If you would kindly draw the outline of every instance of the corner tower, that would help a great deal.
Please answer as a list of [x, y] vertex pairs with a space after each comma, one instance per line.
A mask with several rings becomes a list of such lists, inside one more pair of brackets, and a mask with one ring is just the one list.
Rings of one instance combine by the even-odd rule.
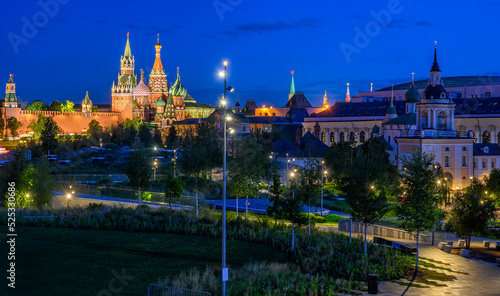
[[16, 108], [18, 107], [18, 103], [15, 88], [15, 84], [13, 81], [13, 74], [10, 74], [10, 78], [6, 84], [6, 90], [5, 94], [4, 107], [9, 108]]

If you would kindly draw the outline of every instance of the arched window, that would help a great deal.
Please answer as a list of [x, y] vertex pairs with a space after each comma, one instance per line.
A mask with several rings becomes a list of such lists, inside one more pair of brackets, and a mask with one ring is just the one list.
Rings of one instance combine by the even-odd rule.
[[323, 142], [323, 143], [327, 140], [325, 139], [326, 137], [325, 132], [321, 132], [321, 142]]
[[467, 157], [466, 156], [462, 156], [462, 167], [467, 167]]
[[242, 131], [246, 132], [244, 131], [246, 131], [246, 126], [242, 126]]
[[340, 135], [340, 139], [339, 140], [340, 142], [344, 142], [345, 140], [345, 136], [344, 132], [341, 132]]
[[462, 187], [466, 187], [467, 185], [467, 180], [465, 176], [463, 176], [462, 179]]
[[421, 128], [427, 128], [428, 126], [428, 117], [427, 112], [422, 112], [421, 121]]
[[491, 143], [491, 136], [489, 132], [488, 131], [484, 131], [482, 137], [483, 143]]
[[445, 165], [443, 166], [447, 167], [450, 167], [449, 161], [449, 157], [447, 155], [445, 158]]
[[349, 140], [350, 142], [354, 142], [355, 141], [355, 137], [354, 132], [350, 132], [349, 136]]
[[362, 131], [360, 133], [360, 143], [364, 143], [365, 141], [365, 133], [366, 132]]
[[438, 129], [446, 129], [446, 116], [444, 112], [440, 112], [438, 116]]
[[468, 137], [471, 138], [475, 138], [474, 132], [471, 130], [469, 130], [468, 133]]
[[330, 132], [330, 143], [333, 143], [335, 138], [333, 137], [335, 137], [334, 132]]

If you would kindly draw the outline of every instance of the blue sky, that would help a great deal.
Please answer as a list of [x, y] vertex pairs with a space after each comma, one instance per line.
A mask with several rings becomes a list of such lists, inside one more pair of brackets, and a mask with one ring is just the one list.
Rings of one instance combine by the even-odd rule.
[[[319, 105], [326, 89], [330, 98], [343, 100], [346, 81], [351, 83], [351, 94], [368, 90], [371, 81], [376, 88], [411, 80], [411, 72], [416, 72], [416, 79], [428, 78], [432, 60], [434, 41], [438, 40], [438, 60], [444, 76], [499, 74], [498, 35], [500, 2], [491, 0], [461, 1], [394, 0], [384, 1], [305, 1], [217, 0], [149, 1], [41, 0], [40, 3], [57, 3], [47, 14], [38, 1], [9, 1], [5, 2], [0, 29], [0, 78], [7, 82], [9, 73], [13, 73], [18, 95], [24, 102], [39, 99], [48, 103], [54, 100], [70, 100], [80, 103], [87, 90], [94, 103], [111, 103], [110, 89], [119, 72], [119, 60], [126, 42], [126, 33], [130, 32], [131, 49], [136, 61], [136, 74], [143, 68], [148, 76], [154, 61], [154, 47], [158, 32], [162, 46], [162, 60], [169, 83], [175, 80], [176, 67], [180, 67], [182, 83], [198, 102], [216, 104], [223, 88], [223, 83], [217, 75], [224, 59], [229, 60], [228, 83], [238, 91], [242, 104], [248, 99], [255, 99], [259, 105], [283, 106], [286, 102], [291, 70], [295, 71], [296, 89], [304, 92], [313, 105]], [[34, 25], [35, 31], [27, 29], [26, 21]], [[235, 102], [236, 93], [231, 95], [231, 105]], [[346, 47], [352, 54], [345, 54]]]

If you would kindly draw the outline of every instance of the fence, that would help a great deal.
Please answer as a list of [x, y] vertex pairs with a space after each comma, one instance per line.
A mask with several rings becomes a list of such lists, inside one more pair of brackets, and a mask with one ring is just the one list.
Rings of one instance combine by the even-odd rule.
[[211, 296], [211, 294], [210, 293], [198, 291], [179, 288], [171, 287], [165, 287], [157, 285], [151, 284], [150, 284], [148, 288], [147, 296]]

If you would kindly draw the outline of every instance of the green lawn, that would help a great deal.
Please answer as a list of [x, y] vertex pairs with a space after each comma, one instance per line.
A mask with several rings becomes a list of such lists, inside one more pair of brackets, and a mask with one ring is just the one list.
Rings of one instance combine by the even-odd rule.
[[[0, 295], [35, 295], [39, 296], [50, 295], [109, 295], [102, 290], [108, 289], [110, 282], [118, 290], [122, 285], [111, 272], [115, 269], [121, 275], [122, 269], [134, 279], [126, 283], [122, 292], [112, 295], [145, 295], [148, 284], [157, 282], [158, 278], [173, 277], [182, 271], [195, 267], [204, 269], [206, 265], [220, 267], [221, 261], [221, 240], [213, 238], [155, 233], [138, 233], [52, 228], [17, 227], [16, 231], [18, 235], [16, 249], [16, 289], [6, 289], [6, 278], [2, 276], [0, 291]], [[254, 261], [283, 262], [285, 258], [283, 254], [266, 245], [228, 240], [227, 245], [227, 262], [230, 268], [240, 266], [247, 262]], [[6, 255], [0, 259], [0, 268], [5, 271], [7, 267]], [[6, 244], [2, 244], [1, 250], [4, 255], [7, 250]], [[5, 226], [0, 233], [5, 240]]]

